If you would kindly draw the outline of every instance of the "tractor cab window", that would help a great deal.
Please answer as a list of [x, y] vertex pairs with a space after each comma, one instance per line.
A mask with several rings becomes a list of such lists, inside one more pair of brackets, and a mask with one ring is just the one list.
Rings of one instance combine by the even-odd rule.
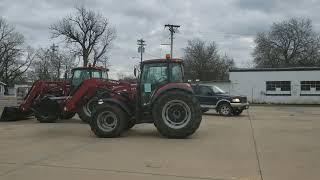
[[170, 64], [171, 70], [170, 72], [171, 82], [183, 82], [183, 73], [181, 64]]
[[162, 82], [166, 82], [168, 80], [167, 71], [167, 65], [164, 63], [161, 63], [157, 64], [148, 64], [144, 65], [143, 71], [144, 71], [142, 79], [142, 82], [147, 83], [149, 83], [155, 85]]
[[155, 64], [145, 64], [143, 67], [141, 77], [141, 87], [140, 87], [142, 92], [141, 92], [143, 104], [149, 102], [151, 94], [159, 87], [168, 82], [168, 64], [166, 63], [157, 63]]
[[102, 79], [108, 79], [108, 76], [107, 71], [102, 71]]
[[76, 87], [80, 85], [85, 79], [89, 79], [90, 77], [90, 72], [87, 70], [75, 70], [73, 74], [72, 82], [72, 86], [75, 86]]
[[92, 78], [102, 78], [102, 76], [101, 71], [92, 71]]

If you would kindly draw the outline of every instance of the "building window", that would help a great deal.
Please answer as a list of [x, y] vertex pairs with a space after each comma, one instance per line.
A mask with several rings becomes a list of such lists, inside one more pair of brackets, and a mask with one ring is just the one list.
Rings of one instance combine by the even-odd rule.
[[291, 94], [291, 81], [266, 81], [266, 95], [269, 96], [290, 96]]
[[312, 88], [316, 90], [316, 91], [320, 91], [320, 81], [302, 81], [300, 82], [301, 84], [301, 91], [311, 91]]
[[300, 84], [301, 88], [301, 92], [300, 95], [303, 96], [319, 96], [320, 94], [320, 81], [301, 81]]

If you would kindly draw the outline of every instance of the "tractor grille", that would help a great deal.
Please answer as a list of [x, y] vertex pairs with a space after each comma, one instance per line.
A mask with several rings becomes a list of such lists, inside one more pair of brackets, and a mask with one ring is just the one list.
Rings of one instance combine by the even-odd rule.
[[241, 103], [247, 103], [247, 97], [241, 97], [240, 99]]

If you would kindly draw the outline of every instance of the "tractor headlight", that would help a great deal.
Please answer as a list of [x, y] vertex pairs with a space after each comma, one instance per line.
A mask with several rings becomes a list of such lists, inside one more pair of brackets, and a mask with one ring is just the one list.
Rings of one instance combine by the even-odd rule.
[[240, 101], [240, 99], [239, 98], [235, 98], [231, 100], [233, 101], [231, 102], [239, 103]]

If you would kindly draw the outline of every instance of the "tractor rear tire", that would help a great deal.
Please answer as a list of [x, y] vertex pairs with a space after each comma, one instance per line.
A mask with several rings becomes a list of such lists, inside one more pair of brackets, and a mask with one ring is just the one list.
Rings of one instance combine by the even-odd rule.
[[97, 106], [93, 113], [92, 114], [92, 118], [90, 122], [89, 122], [91, 129], [97, 137], [102, 138], [110, 138], [119, 137], [128, 125], [128, 116], [120, 107], [108, 104], [104, 104], [104, 105]]
[[87, 102], [81, 107], [80, 108], [77, 113], [78, 113], [79, 118], [85, 123], [89, 123], [91, 119], [92, 112], [94, 108], [94, 105], [91, 103], [95, 103], [99, 100], [98, 99], [94, 97], [90, 99], [89, 98], [88, 102]]
[[200, 105], [196, 97], [188, 93], [181, 91], [172, 91], [166, 93], [157, 99], [153, 107], [153, 113], [154, 123], [160, 134], [166, 137], [171, 138], [185, 138], [193, 134], [199, 127], [202, 119], [202, 115]]

